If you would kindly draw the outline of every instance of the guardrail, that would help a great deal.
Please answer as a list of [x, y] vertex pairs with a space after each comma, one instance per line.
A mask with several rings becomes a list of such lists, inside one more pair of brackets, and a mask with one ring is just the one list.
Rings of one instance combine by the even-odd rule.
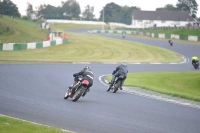
[[160, 38], [171, 39], [169, 38], [174, 39], [181, 40], [196, 41], [200, 41], [200, 36], [184, 35], [169, 34], [157, 33], [153, 33], [141, 31], [133, 31], [117, 30], [91, 30], [93, 31], [89, 30], [88, 32], [93, 33], [117, 33], [122, 34], [122, 32], [125, 32], [127, 34], [142, 35], [151, 37], [156, 38]]

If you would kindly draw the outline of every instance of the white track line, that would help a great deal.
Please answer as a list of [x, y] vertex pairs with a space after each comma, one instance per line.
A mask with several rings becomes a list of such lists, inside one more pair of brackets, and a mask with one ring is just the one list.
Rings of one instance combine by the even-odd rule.
[[[154, 99], [167, 102], [181, 105], [194, 108], [199, 109], [200, 109], [200, 102], [199, 104], [191, 103], [194, 101], [191, 101], [183, 99], [174, 99], [169, 97], [171, 96], [164, 97], [164, 95], [163, 94], [159, 95], [158, 96], [158, 92], [156, 96], [155, 94], [150, 94], [138, 91], [135, 90], [130, 87], [123, 87], [123, 90], [121, 91], [128, 93], [136, 95], [141, 96], [148, 98]], [[99, 77], [99, 81], [106, 86], [109, 86], [104, 82], [108, 82], [106, 81], [104, 81], [103, 83], [102, 78], [106, 76], [110, 75], [112, 74], [107, 74], [109, 75], [103, 75]], [[131, 88], [129, 89], [127, 88]]]

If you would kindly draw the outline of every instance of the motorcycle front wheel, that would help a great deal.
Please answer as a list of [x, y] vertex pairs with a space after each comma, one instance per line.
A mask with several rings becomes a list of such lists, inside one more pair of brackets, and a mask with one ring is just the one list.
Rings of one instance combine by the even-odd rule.
[[75, 102], [81, 97], [83, 93], [85, 88], [83, 87], [85, 86], [80, 86], [76, 92], [75, 93], [73, 97], [72, 96], [72, 101]]
[[116, 93], [117, 91], [120, 86], [121, 82], [119, 79], [114, 85], [113, 88], [113, 93]]
[[65, 94], [64, 97], [64, 99], [68, 99], [69, 97], [69, 89], [68, 89]]
[[112, 86], [113, 85], [109, 85], [107, 91], [111, 91], [110, 90]]

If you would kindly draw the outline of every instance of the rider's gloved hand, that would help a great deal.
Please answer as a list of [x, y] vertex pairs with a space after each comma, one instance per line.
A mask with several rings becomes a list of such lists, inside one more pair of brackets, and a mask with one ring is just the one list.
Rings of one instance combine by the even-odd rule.
[[75, 77], [79, 75], [75, 73], [74, 75], [73, 73], [73, 77]]

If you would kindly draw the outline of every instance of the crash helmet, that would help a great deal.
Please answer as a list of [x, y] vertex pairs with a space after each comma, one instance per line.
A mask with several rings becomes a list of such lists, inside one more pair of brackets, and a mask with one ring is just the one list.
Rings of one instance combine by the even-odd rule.
[[125, 62], [123, 62], [120, 64], [127, 67], [127, 63]]
[[91, 67], [89, 66], [85, 66], [84, 69], [85, 70], [91, 71]]

